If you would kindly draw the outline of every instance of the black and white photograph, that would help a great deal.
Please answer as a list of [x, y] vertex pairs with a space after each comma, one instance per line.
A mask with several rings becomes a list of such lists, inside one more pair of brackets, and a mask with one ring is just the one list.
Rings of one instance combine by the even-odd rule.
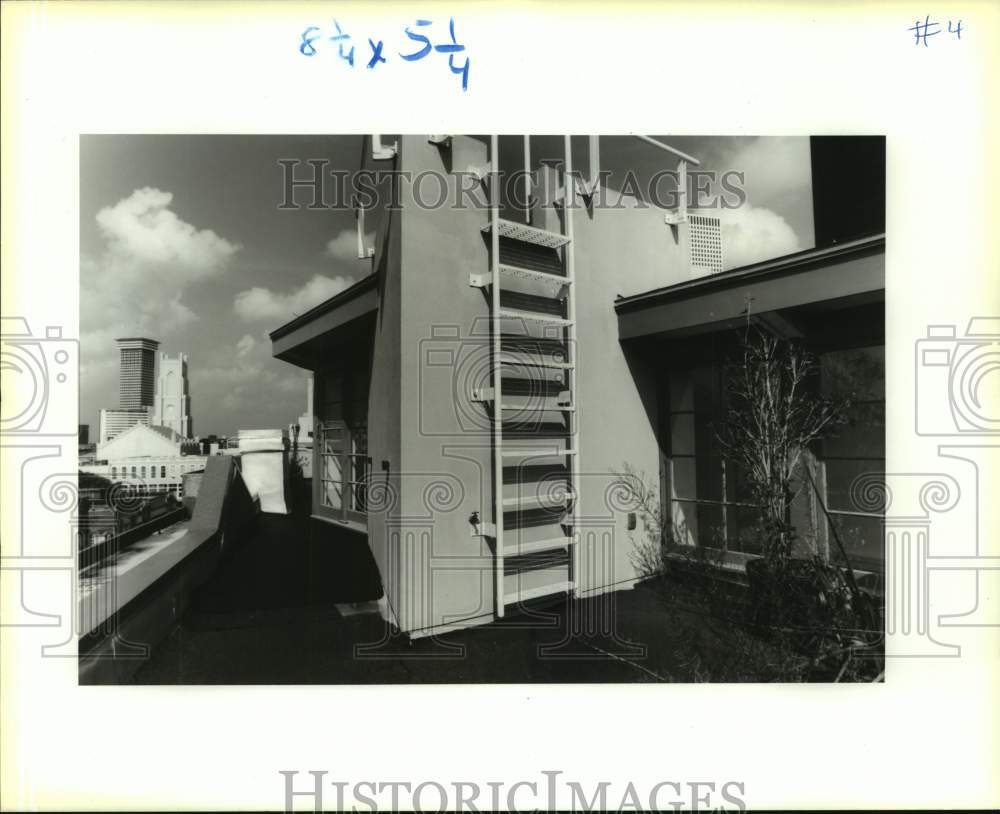
[[880, 681], [883, 673], [885, 404], [884, 342], [885, 138], [876, 136], [732, 137], [369, 134], [354, 136], [81, 136], [81, 413], [80, 617], [93, 626], [80, 641], [81, 683], [819, 682]]
[[551, 3], [100, 0], [0, 2], [0, 811], [607, 811], [1000, 810], [997, 748], [1000, 693], [1000, 221], [999, 4], [952, 0], [937, 5], [689, 2]]

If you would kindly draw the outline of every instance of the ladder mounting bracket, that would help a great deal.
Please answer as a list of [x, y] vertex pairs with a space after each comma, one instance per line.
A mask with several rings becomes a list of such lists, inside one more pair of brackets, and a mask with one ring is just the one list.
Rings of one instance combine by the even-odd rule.
[[471, 524], [471, 537], [483, 537], [496, 538], [496, 526], [494, 523], [482, 522]]

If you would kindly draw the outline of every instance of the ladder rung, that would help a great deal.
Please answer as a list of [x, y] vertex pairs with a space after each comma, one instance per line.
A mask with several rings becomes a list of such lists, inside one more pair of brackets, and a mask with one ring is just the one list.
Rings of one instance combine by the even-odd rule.
[[[566, 236], [560, 234], [504, 219], [498, 219], [498, 232], [499, 236], [552, 248], [557, 248], [570, 242]], [[490, 232], [492, 228], [492, 221], [482, 228], [482, 232]]]
[[570, 405], [547, 405], [534, 403], [522, 404], [501, 403], [501, 409], [507, 411], [516, 411], [537, 413], [544, 412], [575, 412], [576, 408]]
[[503, 499], [502, 503], [504, 510], [515, 509], [559, 508], [568, 505], [571, 496], [567, 493], [559, 495], [526, 495]]
[[[524, 280], [559, 286], [568, 286], [572, 284], [572, 280], [564, 276], [549, 272], [536, 270], [507, 264], [501, 264], [498, 269], [501, 275], [517, 278]], [[486, 288], [492, 286], [492, 273], [476, 273], [470, 275], [470, 285], [481, 288]]]
[[[502, 402], [500, 410], [538, 413], [543, 412], [575, 412], [575, 407], [567, 403], [563, 403], [557, 399], [540, 400], [536, 397], [524, 403]], [[472, 400], [483, 403], [495, 403], [495, 392], [493, 387], [473, 389]]]
[[504, 604], [507, 605], [556, 594], [569, 592], [573, 590], [573, 583], [568, 581], [562, 581], [556, 583], [518, 590], [504, 593]]
[[536, 367], [563, 370], [568, 370], [574, 368], [574, 364], [570, 362], [566, 362], [550, 361], [541, 356], [531, 357], [518, 357], [508, 352], [509, 353], [501, 353], [500, 358], [501, 364], [522, 366], [527, 367]]
[[504, 449], [501, 454], [502, 458], [551, 458], [577, 455], [575, 449], [565, 449], [557, 450], [536, 447], [532, 448]]
[[517, 557], [544, 551], [553, 550], [573, 545], [576, 541], [575, 537], [569, 536], [563, 536], [561, 537], [551, 538], [537, 541], [505, 543], [503, 549], [505, 557]]
[[501, 307], [498, 311], [500, 318], [513, 319], [520, 319], [565, 327], [573, 325], [572, 321], [564, 318], [542, 313], [506, 308]]
[[517, 277], [535, 280], [558, 285], [569, 285], [573, 282], [566, 277], [548, 272], [524, 268], [522, 267], [501, 263], [499, 267], [500, 273], [507, 276]]

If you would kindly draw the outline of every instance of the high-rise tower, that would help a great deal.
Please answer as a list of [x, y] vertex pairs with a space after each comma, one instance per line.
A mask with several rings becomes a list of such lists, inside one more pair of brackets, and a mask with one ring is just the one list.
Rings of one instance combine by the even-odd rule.
[[119, 346], [120, 358], [119, 405], [122, 410], [137, 410], [154, 405], [154, 395], [156, 356], [160, 342], [146, 338], [121, 338], [116, 340]]
[[190, 413], [190, 397], [188, 391], [187, 364], [188, 358], [186, 354], [180, 354], [173, 359], [165, 353], [161, 353], [154, 403], [153, 424], [170, 428], [184, 438], [192, 438], [192, 425]]

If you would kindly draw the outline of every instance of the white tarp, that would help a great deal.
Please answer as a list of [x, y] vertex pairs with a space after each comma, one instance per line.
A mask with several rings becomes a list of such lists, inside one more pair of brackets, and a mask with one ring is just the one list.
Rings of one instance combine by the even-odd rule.
[[286, 440], [282, 430], [240, 430], [238, 440], [242, 475], [250, 495], [259, 498], [261, 511], [266, 513], [289, 514], [286, 499], [286, 487], [288, 479], [288, 462]]

